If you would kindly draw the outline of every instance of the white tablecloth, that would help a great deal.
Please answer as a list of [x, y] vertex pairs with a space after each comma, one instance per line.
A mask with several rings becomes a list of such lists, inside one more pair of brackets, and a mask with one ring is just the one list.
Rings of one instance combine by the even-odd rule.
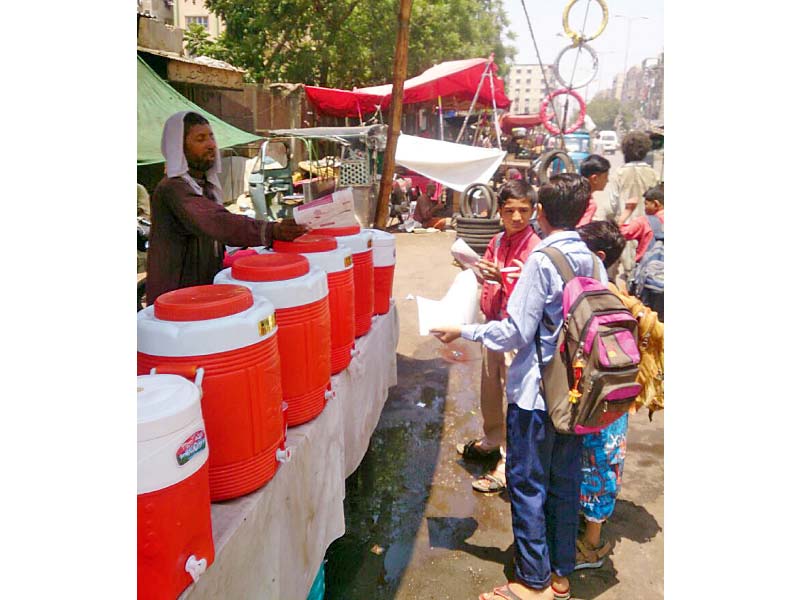
[[330, 543], [345, 533], [344, 514], [345, 479], [356, 469], [366, 453], [371, 435], [376, 427], [390, 387], [396, 384], [396, 349], [399, 337], [399, 326], [396, 308], [393, 302], [388, 314], [373, 318], [372, 327], [368, 334], [356, 340], [357, 354], [347, 369], [332, 378], [332, 388], [336, 394], [320, 415], [311, 422], [289, 429], [286, 442], [293, 456], [262, 489], [238, 499], [212, 504], [212, 523], [216, 557], [214, 562], [202, 576], [180, 596], [181, 600], [260, 599], [305, 599]]

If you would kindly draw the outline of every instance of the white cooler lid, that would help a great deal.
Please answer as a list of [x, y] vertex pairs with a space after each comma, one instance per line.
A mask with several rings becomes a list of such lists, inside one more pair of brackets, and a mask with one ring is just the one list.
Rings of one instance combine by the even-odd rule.
[[138, 441], [141, 442], [168, 435], [185, 427], [194, 421], [202, 418], [200, 399], [201, 391], [194, 383], [181, 376], [172, 374], [156, 374], [137, 376], [137, 397]]

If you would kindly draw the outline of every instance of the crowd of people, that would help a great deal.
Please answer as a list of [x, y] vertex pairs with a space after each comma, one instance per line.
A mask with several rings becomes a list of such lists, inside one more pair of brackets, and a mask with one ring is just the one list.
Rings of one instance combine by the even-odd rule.
[[[493, 238], [479, 264], [482, 278], [481, 307], [486, 322], [459, 326], [441, 326], [431, 330], [444, 344], [462, 338], [482, 343], [480, 402], [484, 436], [457, 445], [456, 450], [465, 460], [489, 461], [494, 465], [471, 485], [479, 493], [509, 492], [514, 538], [514, 580], [480, 596], [484, 600], [570, 599], [569, 574], [576, 570], [601, 567], [613, 547], [602, 538], [602, 526], [613, 513], [620, 488], [626, 449], [627, 413], [599, 432], [579, 436], [556, 432], [547, 412], [547, 400], [541, 384], [543, 368], [554, 357], [557, 334], [563, 324], [562, 303], [563, 281], [551, 260], [541, 250], [551, 246], [563, 252], [575, 274], [590, 277], [599, 261], [602, 283], [616, 282], [612, 289], [629, 298], [627, 283], [658, 239], [663, 245], [664, 189], [651, 167], [642, 161], [651, 144], [647, 135], [633, 131], [622, 142], [625, 163], [610, 182], [610, 210], [601, 214], [592, 195], [609, 185], [611, 163], [600, 155], [590, 155], [581, 165], [580, 174], [566, 173], [555, 175], [537, 190], [520, 178], [508, 177], [498, 195], [498, 212], [504, 229]], [[663, 324], [663, 296], [646, 307], [638, 302], [637, 317], [656, 310]], [[501, 270], [516, 266], [522, 270], [514, 281], [502, 277]], [[622, 262], [626, 251], [633, 259], [630, 265]]]

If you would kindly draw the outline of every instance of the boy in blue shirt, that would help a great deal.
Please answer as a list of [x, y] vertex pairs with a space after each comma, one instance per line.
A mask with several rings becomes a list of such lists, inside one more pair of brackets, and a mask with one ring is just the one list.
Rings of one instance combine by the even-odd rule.
[[[515, 580], [480, 597], [484, 600], [549, 599], [566, 600], [570, 598], [568, 575], [574, 570], [578, 519], [582, 440], [580, 436], [558, 434], [552, 425], [540, 387], [541, 369], [537, 356], [536, 337], [540, 338], [543, 365], [552, 359], [559, 330], [562, 324], [562, 294], [564, 285], [555, 266], [545, 254], [534, 251], [526, 262], [508, 303], [508, 318], [483, 324], [432, 328], [431, 332], [445, 344], [460, 337], [483, 343], [488, 349], [498, 351], [519, 350], [508, 370], [506, 387], [508, 403], [506, 475], [511, 503], [515, 553]], [[577, 174], [565, 173], [557, 175], [539, 189], [536, 219], [545, 237], [536, 249], [551, 246], [563, 252], [576, 275], [591, 276], [597, 259], [574, 230], [585, 211], [590, 193], [589, 181]], [[600, 269], [603, 283], [607, 283], [606, 270]]]

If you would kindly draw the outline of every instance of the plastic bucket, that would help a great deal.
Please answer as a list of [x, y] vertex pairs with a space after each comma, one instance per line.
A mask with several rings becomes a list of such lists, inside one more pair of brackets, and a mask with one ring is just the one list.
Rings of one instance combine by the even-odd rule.
[[366, 231], [372, 232], [373, 238], [374, 295], [374, 315], [385, 314], [389, 311], [392, 294], [396, 255], [396, 245], [395, 238], [392, 234], [379, 230], [371, 229]]
[[328, 228], [313, 230], [316, 235], [336, 236], [339, 247], [348, 247], [352, 252], [354, 268], [354, 278], [355, 298], [354, 307], [355, 329], [355, 336], [359, 337], [365, 335], [371, 327], [371, 321], [374, 311], [374, 272], [372, 248], [372, 234], [370, 230], [361, 230], [359, 226]]
[[311, 420], [321, 413], [327, 401], [332, 395], [330, 388], [331, 362], [331, 332], [327, 279], [324, 271], [310, 265], [304, 256], [281, 253], [267, 253], [238, 259], [231, 268], [220, 271], [214, 279], [215, 284], [233, 284], [247, 286], [255, 297], [262, 297], [274, 305], [278, 331], [277, 335], [281, 367], [281, 382], [283, 399], [288, 405], [286, 413], [288, 426], [295, 426]]
[[347, 368], [350, 363], [355, 340], [355, 298], [352, 251], [347, 247], [338, 248], [336, 238], [329, 236], [320, 236], [307, 234], [296, 238], [293, 242], [277, 241], [273, 242], [273, 249], [277, 252], [300, 254], [308, 259], [310, 265], [320, 268], [327, 274], [328, 298], [331, 323], [331, 375], [338, 373]]
[[[137, 504], [137, 597], [141, 600], [173, 600], [214, 561], [208, 473], [208, 448], [200, 401], [201, 392], [198, 386], [177, 375], [141, 375], [137, 379], [138, 447]], [[198, 374], [198, 384], [202, 374], [202, 369]]]
[[204, 368], [202, 407], [209, 447], [209, 481], [211, 501], [231, 499], [251, 492], [262, 486], [273, 477], [284, 454], [286, 426], [281, 389], [281, 375], [274, 307], [264, 298], [254, 298], [247, 287], [206, 285], [174, 290], [159, 297], [154, 304], [139, 312], [137, 318], [137, 373], [143, 375], [155, 367], [159, 373], [193, 374], [198, 367]]

